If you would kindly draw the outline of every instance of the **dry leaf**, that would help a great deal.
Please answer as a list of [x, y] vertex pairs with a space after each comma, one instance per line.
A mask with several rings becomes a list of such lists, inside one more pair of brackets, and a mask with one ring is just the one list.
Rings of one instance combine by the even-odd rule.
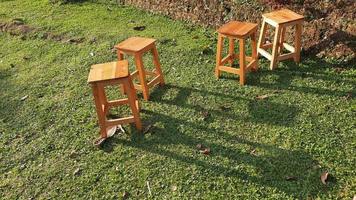
[[130, 192], [124, 191], [123, 196], [122, 194], [122, 199], [124, 200], [128, 198], [130, 194], [128, 193]]
[[143, 131], [143, 134], [145, 134], [149, 132], [153, 127], [153, 126], [154, 125], [150, 124], [148, 125], [147, 125]]
[[329, 174], [328, 172], [323, 172], [320, 177], [322, 183], [325, 185], [327, 184], [327, 181]]
[[93, 146], [99, 147], [103, 144], [106, 139], [107, 138], [103, 138], [101, 137], [97, 139], [96, 139], [93, 144], [95, 145]]
[[146, 26], [136, 26], [132, 29], [138, 31], [142, 31], [146, 29]]
[[173, 192], [177, 190], [177, 185], [176, 187], [175, 185], [171, 187], [171, 189]]
[[210, 148], [205, 148], [204, 150], [200, 150], [201, 153], [205, 155], [209, 155], [211, 151], [210, 152]]
[[203, 118], [204, 121], [208, 118], [210, 114], [209, 113], [208, 111], [203, 111], [201, 114]]
[[257, 156], [256, 151], [256, 149], [254, 149], [250, 152], [250, 156], [251, 155]]
[[79, 169], [78, 167], [73, 173], [74, 176], [76, 176], [80, 175], [81, 171], [80, 167]]
[[270, 96], [267, 94], [263, 95], [261, 95], [256, 97], [256, 99], [261, 100], [268, 98]]
[[288, 181], [296, 181], [297, 179], [297, 177], [293, 176], [288, 176], [284, 178]]
[[196, 147], [198, 150], [202, 150], [203, 149], [203, 145], [201, 144], [197, 144]]
[[27, 95], [23, 97], [19, 100], [23, 101], [26, 100], [29, 96], [30, 95]]
[[352, 93], [350, 92], [348, 92], [344, 98], [347, 100], [353, 99], [352, 98]]

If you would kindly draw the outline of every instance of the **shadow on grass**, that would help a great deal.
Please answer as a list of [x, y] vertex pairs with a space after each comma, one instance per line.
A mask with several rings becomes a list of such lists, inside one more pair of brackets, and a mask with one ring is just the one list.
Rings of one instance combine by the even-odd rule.
[[[318, 177], [320, 172], [312, 169], [319, 164], [310, 155], [302, 151], [292, 151], [261, 143], [253, 142], [225, 132], [221, 129], [210, 130], [207, 125], [174, 118], [165, 114], [149, 111], [143, 111], [154, 121], [158, 121], [164, 124], [163, 128], [153, 128], [151, 135], [150, 140], [146, 141], [142, 135], [133, 135], [130, 142], [116, 137], [112, 138], [104, 147], [106, 151], [119, 144], [136, 148], [155, 154], [179, 161], [188, 165], [193, 165], [202, 170], [207, 171], [207, 175], [220, 176], [238, 179], [266, 187], [272, 187], [293, 196], [297, 198], [304, 198], [308, 196], [315, 196], [320, 190], [320, 184], [318, 180], [310, 177]], [[208, 139], [190, 136], [180, 130], [180, 126], [187, 127], [193, 127], [203, 133], [209, 134], [206, 138], [219, 138], [219, 142]], [[192, 155], [187, 155], [161, 147], [168, 145], [182, 145], [192, 149]], [[203, 144], [211, 148], [212, 152], [208, 159], [201, 159], [205, 156], [196, 152], [195, 146], [198, 144]], [[257, 149], [257, 156], [231, 147], [233, 145], [247, 145], [251, 149]], [[252, 175], [241, 166], [252, 166], [257, 173]], [[229, 165], [218, 162], [219, 158], [223, 157], [229, 160]], [[296, 181], [287, 181], [288, 177], [296, 177]], [[306, 185], [311, 186], [306, 189], [303, 187]], [[258, 154], [263, 151], [262, 155]]]
[[[347, 93], [355, 91], [347, 91], [323, 88], [316, 86], [301, 86], [292, 83], [296, 79], [312, 79], [315, 81], [319, 80], [324, 81], [331, 83], [344, 83], [352, 85], [356, 85], [355, 77], [349, 77], [344, 75], [340, 75], [333, 71], [336, 71], [336, 69], [332, 67], [339, 66], [316, 58], [312, 61], [308, 60], [303, 63], [309, 66], [307, 67], [301, 67], [297, 64], [291, 61], [284, 61], [283, 63], [286, 67], [277, 67], [277, 69], [272, 71], [264, 71], [263, 75], [259, 72], [257, 76], [249, 76], [248, 84], [252, 86], [261, 87], [261, 88], [270, 89], [285, 90], [294, 91], [302, 93], [319, 95], [323, 96], [327, 96], [344, 97]], [[261, 77], [270, 75], [279, 76], [275, 83], [262, 82]], [[341, 68], [341, 70], [348, 70], [354, 66], [350, 65]], [[328, 68], [332, 71], [326, 74], [324, 70]]]
[[[249, 141], [240, 137], [228, 133], [222, 128], [213, 129], [209, 128], [209, 120], [200, 122], [175, 118], [169, 115], [148, 110], [141, 110], [149, 118], [151, 122], [158, 122], [162, 124], [164, 128], [154, 127], [151, 132], [152, 136], [149, 140], [145, 140], [143, 135], [139, 135], [135, 134], [131, 136], [131, 141], [123, 140], [116, 137], [112, 138], [103, 146], [103, 150], [110, 153], [117, 144], [128, 146], [173, 159], [189, 165], [194, 165], [203, 170], [207, 170], [209, 175], [218, 176], [223, 176], [231, 178], [235, 178], [267, 187], [272, 187], [295, 197], [296, 198], [304, 198], [316, 195], [321, 190], [319, 180], [311, 177], [318, 177], [320, 172], [312, 168], [319, 165], [317, 161], [313, 159], [311, 155], [301, 150], [293, 151], [284, 149], [271, 145]], [[178, 107], [186, 108], [198, 111], [206, 110], [213, 115], [217, 115], [221, 117], [257, 123], [269, 124], [283, 126], [293, 126], [294, 120], [300, 109], [296, 106], [292, 106], [266, 101], [262, 102], [232, 95], [227, 93], [213, 92], [191, 88], [170, 85], [166, 85], [163, 89], [155, 90], [152, 94], [151, 101]], [[239, 99], [248, 103], [249, 118], [238, 116], [232, 112], [211, 108], [211, 105], [204, 106], [191, 103], [188, 99], [194, 93], [198, 93], [203, 96], [221, 96], [233, 100]], [[163, 147], [171, 145], [183, 145], [188, 148], [191, 148], [194, 155], [187, 155], [177, 152], [168, 150]], [[207, 160], [201, 159], [203, 155], [198, 153], [194, 154], [197, 150], [194, 148], [198, 144], [204, 144], [212, 149], [212, 153]], [[260, 155], [255, 155], [230, 147], [234, 145], [249, 146], [250, 149], [257, 149], [257, 152], [265, 152]], [[182, 131], [181, 127], [188, 127], [193, 129], [199, 131], [198, 136], [191, 136]], [[170, 90], [174, 90], [178, 91], [175, 97], [168, 100], [162, 97]], [[215, 156], [227, 158], [231, 164], [225, 165], [218, 162], [219, 158], [214, 159]], [[250, 173], [240, 166], [251, 166], [256, 170], [256, 175]], [[297, 180], [291, 181], [287, 177], [296, 177]], [[219, 138], [217, 141], [211, 138]], [[310, 186], [306, 190], [305, 185]]]

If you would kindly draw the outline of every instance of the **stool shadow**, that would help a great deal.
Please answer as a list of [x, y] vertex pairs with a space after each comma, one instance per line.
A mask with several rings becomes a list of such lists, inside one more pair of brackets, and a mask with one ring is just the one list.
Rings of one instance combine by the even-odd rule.
[[[250, 99], [245, 97], [232, 95], [225, 93], [214, 92], [203, 90], [172, 85], [167, 84], [164, 88], [155, 91], [150, 95], [153, 97], [150, 101], [187, 108], [194, 110], [198, 112], [207, 112], [212, 115], [227, 118], [234, 120], [240, 120], [248, 122], [256, 123], [269, 124], [283, 126], [293, 126], [295, 123], [295, 119], [300, 111], [302, 109], [295, 105], [290, 105], [272, 102], [268, 100], [259, 101], [255, 99]], [[236, 114], [228, 109], [216, 108], [220, 106], [213, 106], [209, 105], [203, 106], [198, 104], [188, 103], [188, 97], [193, 93], [198, 93], [203, 96], [218, 96], [227, 99], [226, 102], [219, 102], [222, 104], [228, 104], [228, 101], [234, 101], [238, 100], [242, 102], [248, 106], [249, 117], [244, 117]], [[178, 90], [178, 93], [174, 99], [166, 100], [168, 99], [163, 99], [164, 94], [168, 92], [171, 89]]]
[[[266, 187], [272, 187], [278, 190], [294, 197], [303, 199], [316, 196], [321, 191], [325, 192], [318, 179], [312, 178], [320, 176], [320, 170], [313, 170], [312, 168], [320, 164], [309, 154], [301, 150], [288, 150], [277, 147], [273, 145], [265, 144], [247, 140], [238, 136], [227, 133], [220, 129], [217, 129], [213, 131], [203, 124], [177, 119], [167, 115], [151, 111], [144, 111], [145, 114], [150, 116], [151, 121], [158, 121], [164, 125], [163, 128], [155, 127], [150, 133], [150, 140], [146, 140], [141, 136], [132, 136], [130, 140], [115, 137], [107, 144], [114, 146], [119, 145], [136, 148], [154, 154], [173, 159], [180, 162], [188, 167], [193, 165], [199, 169], [206, 171], [210, 175], [218, 177], [234, 178], [249, 182]], [[203, 159], [204, 155], [199, 154], [195, 148], [196, 144], [203, 144], [211, 149], [212, 152], [208, 159]], [[208, 137], [201, 137], [201, 134], [196, 136], [189, 135], [178, 129], [181, 126], [194, 127]], [[182, 153], [164, 147], [178, 145], [186, 149], [191, 149], [191, 153]], [[249, 149], [256, 149], [256, 155], [252, 155], [249, 151], [245, 151], [232, 148], [234, 145], [241, 146], [248, 146]], [[244, 165], [252, 166], [257, 173], [256, 175], [236, 166], [246, 166]], [[226, 159], [232, 164], [228, 165], [219, 162], [222, 157]], [[288, 181], [287, 176], [296, 177], [296, 181]], [[219, 138], [219, 142], [210, 138]], [[305, 189], [305, 185], [311, 186]]]

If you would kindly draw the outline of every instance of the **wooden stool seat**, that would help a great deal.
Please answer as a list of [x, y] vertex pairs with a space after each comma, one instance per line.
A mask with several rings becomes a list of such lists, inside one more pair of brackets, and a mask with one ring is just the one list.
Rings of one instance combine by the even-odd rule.
[[136, 53], [145, 50], [145, 48], [149, 47], [157, 41], [155, 39], [138, 37], [131, 37], [115, 46], [118, 49], [127, 53], [131, 52], [132, 53]]
[[[262, 30], [261, 31], [258, 46], [258, 53], [266, 58], [271, 61], [270, 68], [272, 70], [275, 68], [278, 62], [284, 60], [293, 58], [295, 62], [300, 63], [301, 40], [302, 30], [302, 25], [304, 20], [304, 16], [298, 14], [290, 10], [286, 9], [280, 10], [269, 13], [263, 14]], [[295, 33], [294, 46], [289, 44], [285, 43], [285, 36], [287, 27], [291, 26], [296, 26]], [[266, 43], [266, 36], [268, 25], [276, 28], [275, 34], [274, 38], [273, 43]], [[266, 50], [272, 47], [272, 55]], [[289, 53], [282, 54], [285, 48]]]
[[273, 11], [275, 12], [266, 13], [262, 15], [268, 22], [269, 23], [275, 26], [276, 26], [279, 24], [291, 23], [292, 22], [302, 20], [304, 19], [304, 16], [298, 14], [290, 10], [286, 9], [281, 9], [283, 10]]
[[124, 61], [116, 62], [112, 62], [108, 63], [98, 64], [91, 66], [91, 69], [89, 74], [88, 81], [90, 83], [101, 81], [106, 81], [129, 76], [128, 62], [129, 61], [125, 60]]
[[[124, 60], [122, 61], [105, 63], [101, 64], [93, 65], [90, 70], [88, 78], [88, 82], [92, 87], [95, 104], [99, 122], [101, 138], [107, 138], [109, 129], [116, 126], [129, 123], [135, 123], [138, 130], [142, 130], [142, 126], [139, 114], [139, 104], [137, 100], [136, 92], [132, 82], [128, 67], [128, 61]], [[116, 119], [107, 119], [107, 115], [111, 107], [119, 106], [124, 104], [128, 104], [131, 108], [133, 116]], [[105, 92], [105, 86], [109, 85], [122, 85], [126, 93], [127, 98], [118, 100], [108, 101]]]
[[[155, 39], [138, 37], [132, 37], [122, 42], [115, 46], [118, 56], [118, 60], [124, 60], [124, 54], [133, 55], [135, 60], [136, 68], [137, 70], [131, 73], [132, 79], [138, 78], [140, 83], [141, 84], [134, 84], [135, 88], [143, 92], [143, 96], [145, 100], [149, 100], [149, 88], [153, 87], [158, 84], [164, 85], [164, 80], [158, 56], [158, 52], [155, 44], [156, 40]], [[147, 51], [151, 51], [153, 58], [153, 62], [155, 66], [155, 71], [146, 71], [144, 68], [143, 60], [142, 58], [144, 53], [149, 52]], [[149, 82], [146, 81], [146, 76], [152, 77], [152, 80]]]
[[[248, 71], [258, 69], [257, 48], [257, 43], [256, 39], [257, 31], [257, 24], [250, 23], [246, 22], [232, 21], [218, 29], [218, 40], [216, 62], [215, 74], [218, 79], [222, 70], [223, 71], [239, 75], [240, 77], [240, 84], [243, 85], [245, 84], [245, 76]], [[246, 56], [245, 51], [245, 47], [246, 39], [250, 37], [251, 38], [252, 54], [251, 56]], [[227, 56], [223, 58], [222, 56], [223, 48], [224, 38], [229, 38], [229, 52]], [[235, 40], [239, 40], [239, 54], [235, 54]], [[239, 59], [239, 69], [233, 67], [233, 63], [235, 59]], [[224, 66], [228, 61], [231, 66]], [[246, 61], [248, 62], [246, 65]]]
[[232, 21], [224, 25], [220, 28], [218, 30], [219, 33], [222, 34], [226, 36], [234, 37], [238, 37], [239, 38], [249, 36], [251, 32], [256, 31], [258, 25], [253, 23], [243, 22], [236, 21]]

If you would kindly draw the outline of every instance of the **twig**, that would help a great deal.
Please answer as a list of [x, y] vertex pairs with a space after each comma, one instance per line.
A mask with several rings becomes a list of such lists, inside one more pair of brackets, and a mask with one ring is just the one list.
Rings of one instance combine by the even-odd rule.
[[150, 196], [152, 196], [151, 190], [150, 187], [149, 181], [146, 181], [147, 186], [149, 193]]

